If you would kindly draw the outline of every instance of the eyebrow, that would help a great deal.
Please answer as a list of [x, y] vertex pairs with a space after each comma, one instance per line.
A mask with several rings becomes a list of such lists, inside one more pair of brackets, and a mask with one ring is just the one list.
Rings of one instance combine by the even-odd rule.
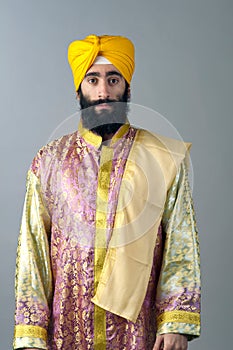
[[[114, 71], [110, 71], [106, 72], [106, 77], [113, 76], [111, 75], [116, 75], [120, 77], [122, 77], [122, 76], [119, 72], [112, 70]], [[100, 73], [98, 72], [90, 72], [86, 74], [85, 77], [92, 76], [100, 77]]]
[[122, 77], [122, 75], [117, 71], [110, 71], [106, 73], [106, 76], [116, 75], [120, 77]]

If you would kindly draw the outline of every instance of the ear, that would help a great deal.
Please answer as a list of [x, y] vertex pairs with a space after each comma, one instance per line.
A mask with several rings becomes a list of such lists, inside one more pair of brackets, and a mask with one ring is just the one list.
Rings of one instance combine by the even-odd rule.
[[131, 89], [129, 85], [127, 92], [127, 101], [129, 102], [131, 98]]
[[80, 100], [80, 95], [78, 91], [76, 91], [76, 99], [79, 100]]

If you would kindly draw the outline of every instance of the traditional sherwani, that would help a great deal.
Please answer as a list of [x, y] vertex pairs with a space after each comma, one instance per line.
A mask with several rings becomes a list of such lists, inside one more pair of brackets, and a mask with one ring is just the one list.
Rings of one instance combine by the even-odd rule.
[[158, 137], [143, 130], [137, 130], [127, 124], [121, 127], [111, 140], [105, 144], [100, 137], [82, 128], [80, 123], [78, 131], [50, 143], [39, 151], [32, 163], [27, 180], [27, 190], [18, 247], [16, 281], [16, 304], [14, 348], [32, 347], [52, 350], [123, 349], [152, 350], [157, 333], [184, 333], [191, 339], [200, 334], [200, 277], [198, 240], [184, 151], [177, 141]]

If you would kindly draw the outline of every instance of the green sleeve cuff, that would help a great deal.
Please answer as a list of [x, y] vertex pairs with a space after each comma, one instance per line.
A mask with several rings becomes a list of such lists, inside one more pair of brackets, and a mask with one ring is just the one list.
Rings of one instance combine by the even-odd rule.
[[26, 348], [35, 348], [47, 350], [48, 349], [47, 344], [47, 331], [43, 328], [38, 326], [26, 325], [16, 325], [15, 328], [14, 341], [13, 345], [13, 349]]

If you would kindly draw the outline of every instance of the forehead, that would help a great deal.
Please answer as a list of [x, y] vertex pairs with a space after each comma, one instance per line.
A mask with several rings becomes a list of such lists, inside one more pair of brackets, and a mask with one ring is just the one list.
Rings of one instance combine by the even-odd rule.
[[101, 76], [105, 76], [109, 74], [107, 73], [112, 73], [113, 75], [115, 71], [116, 74], [122, 75], [118, 69], [112, 64], [93, 64], [86, 73], [87, 76], [87, 74], [90, 75], [92, 73], [97, 73]]

